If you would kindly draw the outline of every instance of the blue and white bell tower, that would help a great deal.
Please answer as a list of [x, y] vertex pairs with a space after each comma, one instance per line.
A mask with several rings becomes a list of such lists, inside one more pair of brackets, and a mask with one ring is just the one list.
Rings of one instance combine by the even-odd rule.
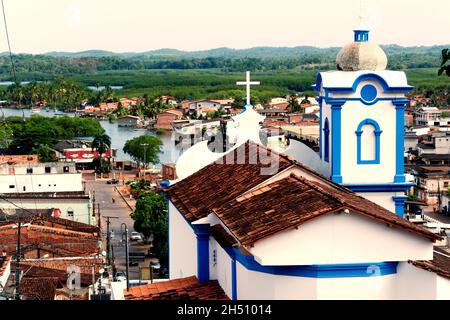
[[387, 58], [383, 50], [377, 45], [369, 42], [369, 30], [361, 28], [354, 31], [354, 42], [347, 45], [340, 51], [336, 59], [337, 71], [322, 72], [318, 74], [315, 86], [320, 107], [320, 157], [328, 169], [330, 179], [349, 188], [363, 196], [402, 216], [406, 199], [405, 192], [411, 185], [405, 181], [404, 166], [404, 111], [407, 101], [405, 94], [413, 88], [407, 84], [406, 73], [399, 71], [386, 71]]

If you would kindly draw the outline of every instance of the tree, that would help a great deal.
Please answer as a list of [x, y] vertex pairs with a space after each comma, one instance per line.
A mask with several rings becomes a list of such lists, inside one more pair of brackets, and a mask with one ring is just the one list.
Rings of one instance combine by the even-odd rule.
[[7, 149], [9, 146], [12, 140], [13, 136], [13, 132], [11, 128], [8, 124], [4, 123], [3, 123], [1, 124], [0, 125], [0, 149]]
[[93, 162], [95, 173], [99, 174], [108, 173], [109, 173], [111, 169], [110, 164], [107, 160], [101, 158], [101, 157], [97, 157], [93, 159]]
[[439, 76], [443, 74], [445, 72], [446, 75], [450, 77], [450, 64], [447, 64], [448, 61], [450, 61], [450, 50], [448, 49], [443, 49], [442, 52], [442, 62], [439, 70], [438, 73]]
[[292, 95], [289, 97], [288, 104], [288, 108], [290, 112], [296, 112], [300, 111], [300, 107], [298, 101], [298, 96], [294, 95]]
[[40, 162], [56, 162], [59, 160], [57, 159], [55, 151], [46, 145], [44, 145], [40, 146], [40, 147], [32, 149], [31, 153], [36, 154], [37, 154]]
[[139, 232], [143, 233], [147, 238], [153, 235], [153, 242], [154, 244], [153, 251], [159, 258], [161, 265], [167, 265], [168, 257], [168, 208], [167, 201], [164, 196], [154, 192], [150, 192], [148, 193], [144, 193], [136, 200], [136, 209], [131, 215], [131, 217], [134, 221], [134, 229]]
[[123, 148], [124, 152], [132, 157], [134, 161], [145, 164], [150, 163], [158, 163], [159, 159], [158, 154], [161, 152], [162, 142], [159, 138], [153, 136], [147, 135], [141, 135], [143, 136], [136, 137], [126, 142]]
[[99, 151], [100, 156], [106, 152], [111, 146], [111, 139], [107, 134], [103, 133], [104, 134], [97, 135], [95, 136], [93, 141], [92, 144], [92, 150], [97, 149], [98, 153]]

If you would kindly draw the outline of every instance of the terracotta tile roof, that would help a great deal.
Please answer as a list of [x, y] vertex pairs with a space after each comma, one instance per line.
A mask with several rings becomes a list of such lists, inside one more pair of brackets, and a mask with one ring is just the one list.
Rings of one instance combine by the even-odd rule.
[[[23, 223], [31, 223], [35, 225], [39, 225], [68, 230], [86, 233], [90, 233], [94, 235], [100, 232], [98, 226], [95, 226], [71, 220], [58, 217], [51, 216], [53, 209], [40, 209], [38, 210], [27, 210], [19, 219], [17, 218], [13, 220], [17, 222], [19, 221]], [[0, 210], [0, 226], [7, 225], [11, 223], [11, 219], [8, 221], [1, 221], [1, 212]]]
[[[25, 248], [29, 245], [40, 244], [41, 246], [45, 246], [53, 248], [55, 253], [65, 256], [86, 256], [94, 254], [98, 252], [97, 244], [100, 239], [99, 235], [55, 227], [51, 227], [43, 225], [37, 225], [29, 224], [21, 227], [21, 243]], [[2, 248], [9, 254], [13, 254], [16, 252], [17, 230], [17, 226], [13, 224], [0, 226], [0, 243]], [[32, 246], [29, 250], [33, 250]]]
[[3, 274], [7, 268], [11, 260], [11, 256], [0, 256], [0, 277], [4, 275]]
[[449, 252], [435, 246], [433, 254], [433, 260], [425, 261], [414, 261], [410, 260], [408, 262], [417, 267], [428, 271], [433, 272], [443, 277], [450, 279], [450, 252]]
[[348, 209], [384, 223], [411, 231], [422, 235], [432, 240], [440, 237], [398, 216], [378, 205], [344, 188], [325, 185], [302, 178], [293, 174], [288, 177], [277, 181], [255, 190], [214, 209], [215, 213], [234, 235], [242, 245], [251, 245], [257, 241], [281, 231], [294, 228], [306, 222], [325, 214]]
[[20, 285], [20, 289], [21, 295], [23, 300], [54, 300], [57, 286], [59, 281], [58, 278], [52, 277], [46, 277], [44, 278], [22, 278]]
[[190, 277], [177, 279], [161, 282], [133, 287], [132, 286], [128, 292], [125, 288], [124, 292], [125, 300], [229, 300], [225, 293], [216, 280], [209, 281], [205, 283], [199, 283], [195, 276]]
[[99, 275], [98, 271], [101, 269], [104, 262], [102, 258], [86, 257], [72, 257], [68, 258], [61, 258], [39, 259], [32, 259], [22, 260], [20, 264], [22, 270], [23, 270], [26, 277], [40, 278], [45, 277], [57, 277], [62, 283], [66, 283], [68, 276], [68, 267], [73, 266], [79, 267], [80, 273], [81, 284], [85, 286], [92, 284], [92, 269], [94, 266], [94, 275], [97, 279]]
[[[219, 207], [222, 205], [261, 183], [271, 176], [289, 167], [293, 164], [286, 156], [282, 156], [264, 147], [251, 142], [247, 142], [232, 151], [217, 161], [205, 167], [186, 178], [169, 187], [166, 191], [174, 205], [178, 208], [188, 221], [192, 222], [208, 215], [213, 207]], [[269, 175], [260, 174], [265, 170], [269, 171], [270, 163], [273, 163], [278, 160], [278, 167]]]
[[210, 233], [219, 244], [224, 248], [232, 246], [237, 243], [236, 239], [227, 232], [220, 224], [215, 224], [217, 225], [213, 225], [210, 229]]

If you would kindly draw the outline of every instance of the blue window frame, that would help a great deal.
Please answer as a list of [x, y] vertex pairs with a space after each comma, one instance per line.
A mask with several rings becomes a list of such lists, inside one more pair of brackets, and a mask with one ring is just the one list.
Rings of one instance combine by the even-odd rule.
[[[357, 140], [357, 164], [380, 164], [380, 137], [382, 132], [379, 125], [375, 120], [371, 119], [365, 119], [359, 124], [356, 132]], [[373, 133], [375, 137], [375, 146], [374, 159], [362, 159], [362, 144], [361, 140], [364, 133], [363, 126], [370, 125], [374, 127]]]
[[329, 123], [328, 118], [325, 118], [325, 122], [323, 131], [324, 133], [324, 160], [327, 162], [329, 162], [330, 147], [329, 145], [330, 140], [329, 138], [330, 134]]

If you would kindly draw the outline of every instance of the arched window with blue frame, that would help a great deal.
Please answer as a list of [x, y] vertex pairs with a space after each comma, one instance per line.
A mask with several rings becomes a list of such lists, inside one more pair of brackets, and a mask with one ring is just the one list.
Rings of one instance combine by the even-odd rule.
[[329, 162], [330, 147], [330, 134], [329, 123], [328, 118], [325, 118], [324, 129], [323, 127], [324, 147], [324, 160], [327, 162]]
[[357, 164], [380, 164], [380, 137], [382, 132], [379, 125], [375, 120], [371, 119], [364, 119], [358, 126], [356, 133], [357, 139]]

